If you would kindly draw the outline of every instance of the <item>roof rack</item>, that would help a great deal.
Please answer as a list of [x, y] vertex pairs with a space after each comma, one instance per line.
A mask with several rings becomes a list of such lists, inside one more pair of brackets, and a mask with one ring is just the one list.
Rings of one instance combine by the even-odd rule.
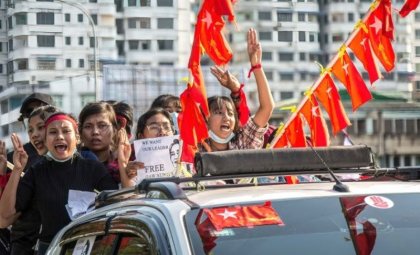
[[[420, 179], [420, 167], [388, 168], [375, 168], [370, 148], [366, 146], [334, 146], [336, 147], [313, 148], [326, 163], [322, 163], [311, 148], [301, 148], [258, 150], [245, 150], [204, 153], [196, 153], [195, 166], [197, 173], [194, 177], [186, 178], [173, 177], [146, 179], [134, 187], [122, 189], [117, 191], [103, 191], [97, 197], [95, 203], [97, 208], [134, 195], [145, 194], [145, 198], [155, 198], [172, 200], [177, 199], [188, 201], [183, 189], [177, 184], [191, 182], [198, 183], [203, 181], [242, 178], [263, 176], [317, 174], [327, 172], [327, 166], [336, 173], [360, 173], [373, 176], [399, 176], [406, 180]], [[229, 188], [233, 185], [217, 185], [216, 188]], [[248, 186], [246, 183], [238, 186]]]

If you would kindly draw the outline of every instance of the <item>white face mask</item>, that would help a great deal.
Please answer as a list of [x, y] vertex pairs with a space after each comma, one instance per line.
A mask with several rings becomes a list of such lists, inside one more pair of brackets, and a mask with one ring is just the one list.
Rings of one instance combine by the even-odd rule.
[[46, 157], [51, 159], [57, 162], [65, 162], [72, 158], [73, 158], [74, 153], [78, 152], [77, 151], [77, 149], [75, 149], [73, 153], [69, 158], [65, 159], [56, 159], [50, 151], [49, 150], [46, 154]]
[[174, 112], [170, 113], [174, 126], [174, 134], [179, 134], [178, 122], [178, 118], [177, 120], [179, 114], [177, 112]]
[[235, 136], [234, 132], [233, 132], [226, 138], [221, 138], [215, 134], [215, 133], [210, 130], [207, 132], [209, 133], [209, 137], [214, 141], [220, 144], [226, 144], [230, 142]]

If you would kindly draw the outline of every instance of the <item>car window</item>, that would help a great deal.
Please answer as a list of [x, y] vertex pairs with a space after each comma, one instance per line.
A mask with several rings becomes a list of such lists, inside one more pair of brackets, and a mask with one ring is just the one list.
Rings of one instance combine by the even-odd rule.
[[[418, 215], [420, 208], [420, 194], [390, 194], [383, 196], [378, 196], [393, 202], [384, 208], [381, 208], [366, 204], [365, 200], [366, 196], [358, 196], [298, 199], [283, 201], [270, 201], [272, 207], [277, 213], [283, 224], [273, 224], [253, 226], [226, 227], [216, 230], [213, 223], [201, 209], [192, 210], [185, 216], [185, 220], [190, 241], [195, 254], [311, 254], [415, 254], [420, 248], [420, 243], [415, 240], [420, 233], [420, 221]], [[219, 228], [231, 220], [230, 215], [225, 213], [219, 213], [221, 217]]]

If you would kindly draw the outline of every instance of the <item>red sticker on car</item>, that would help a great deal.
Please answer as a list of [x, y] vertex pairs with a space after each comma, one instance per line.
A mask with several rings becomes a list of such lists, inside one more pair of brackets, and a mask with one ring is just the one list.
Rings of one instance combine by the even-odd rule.
[[394, 206], [394, 202], [391, 200], [387, 198], [382, 196], [373, 195], [371, 196], [367, 196], [364, 198], [364, 202], [369, 205], [375, 208], [382, 209], [389, 209], [393, 207]]

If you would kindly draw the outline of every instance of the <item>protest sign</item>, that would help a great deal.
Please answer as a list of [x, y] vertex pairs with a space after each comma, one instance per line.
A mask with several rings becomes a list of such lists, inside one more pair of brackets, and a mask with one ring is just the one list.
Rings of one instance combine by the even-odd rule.
[[145, 139], [135, 140], [134, 145], [135, 150], [136, 160], [144, 163], [145, 167], [144, 169], [139, 169], [137, 178], [139, 182], [146, 178], [150, 178], [169, 177], [175, 175], [180, 154], [180, 144], [179, 135], [173, 136], [166, 136], [162, 137]]

